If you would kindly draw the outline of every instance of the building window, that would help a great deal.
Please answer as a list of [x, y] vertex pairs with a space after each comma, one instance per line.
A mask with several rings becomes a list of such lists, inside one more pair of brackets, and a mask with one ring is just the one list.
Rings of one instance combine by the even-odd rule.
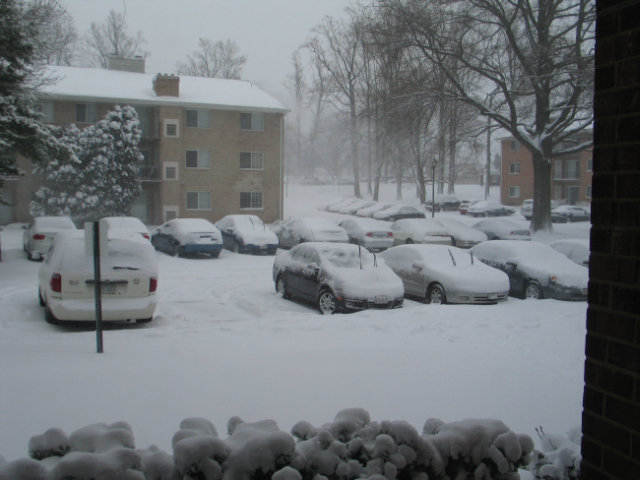
[[512, 174], [519, 174], [520, 172], [520, 163], [510, 163], [509, 168], [509, 173]]
[[587, 160], [587, 168], [586, 166], [587, 171], [591, 172], [593, 169], [593, 159], [592, 157], [588, 159]]
[[186, 127], [195, 128], [202, 128], [200, 129], [210, 128], [210, 110], [186, 110], [186, 117], [185, 121]]
[[43, 116], [42, 121], [48, 123], [54, 122], [54, 107], [52, 101], [44, 101], [40, 103], [39, 102], [38, 107]]
[[207, 150], [187, 150], [185, 156], [185, 164], [186, 168], [203, 169], [210, 169], [211, 167], [210, 152]]
[[240, 209], [263, 209], [263, 197], [262, 192], [240, 192]]
[[510, 150], [513, 151], [518, 151], [520, 148], [520, 143], [516, 140], [511, 140], [510, 143]]
[[592, 198], [592, 186], [590, 185], [588, 186], [586, 186], [586, 198]]
[[509, 189], [509, 198], [519, 198], [520, 196], [520, 187], [518, 186], [510, 186]]
[[164, 206], [163, 207], [163, 221], [167, 221], [178, 217], [178, 206], [176, 205], [166, 205]]
[[263, 170], [263, 152], [241, 152], [240, 155], [240, 169]]
[[264, 131], [264, 115], [261, 113], [241, 113], [241, 130]]
[[186, 192], [186, 210], [211, 210], [210, 191], [192, 191], [190, 192]]
[[566, 178], [569, 179], [579, 179], [579, 172], [580, 164], [579, 160], [567, 160], [566, 164], [567, 172]]
[[164, 162], [164, 179], [167, 180], [177, 180], [178, 178], [178, 163], [176, 162]]
[[75, 104], [75, 121], [78, 123], [95, 123], [97, 118], [96, 113], [96, 105], [92, 103], [88, 103], [84, 104]]
[[179, 137], [179, 121], [174, 119], [164, 119], [164, 137]]

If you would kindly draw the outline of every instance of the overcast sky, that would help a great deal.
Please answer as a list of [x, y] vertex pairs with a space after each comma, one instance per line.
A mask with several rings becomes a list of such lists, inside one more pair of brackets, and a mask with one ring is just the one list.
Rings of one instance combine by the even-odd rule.
[[311, 36], [311, 29], [320, 23], [324, 16], [343, 17], [346, 7], [353, 4], [353, 0], [123, 0], [63, 0], [74, 19], [76, 28], [81, 38], [88, 30], [91, 22], [103, 23], [111, 9], [121, 12], [126, 10], [126, 18], [130, 34], [141, 30], [147, 43], [145, 47], [149, 54], [146, 64], [146, 73], [174, 73], [178, 62], [185, 60], [187, 55], [195, 51], [200, 37], [208, 38], [215, 41], [231, 39], [239, 45], [241, 53], [248, 56], [241, 78], [253, 81], [270, 90], [279, 90], [284, 79], [291, 71], [291, 54]]

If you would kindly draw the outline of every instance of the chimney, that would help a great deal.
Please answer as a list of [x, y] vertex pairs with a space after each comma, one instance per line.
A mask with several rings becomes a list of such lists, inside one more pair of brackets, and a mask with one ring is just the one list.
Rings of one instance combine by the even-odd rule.
[[153, 80], [153, 88], [157, 96], [170, 96], [179, 97], [179, 83], [180, 79], [178, 75], [164, 74], [157, 74]]
[[113, 55], [108, 57], [108, 70], [114, 70], [123, 71], [139, 73], [145, 73], [145, 60], [143, 56], [138, 55], [132, 58], [124, 58]]

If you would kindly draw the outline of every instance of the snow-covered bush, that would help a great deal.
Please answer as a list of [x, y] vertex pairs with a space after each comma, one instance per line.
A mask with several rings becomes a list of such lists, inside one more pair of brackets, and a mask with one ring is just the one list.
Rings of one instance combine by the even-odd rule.
[[28, 444], [31, 457], [7, 463], [0, 456], [0, 480], [107, 480], [114, 479], [137, 480], [385, 480], [455, 480], [472, 478], [476, 480], [516, 480], [518, 468], [530, 461], [533, 443], [529, 436], [516, 434], [498, 420], [465, 420], [448, 424], [436, 419], [428, 419], [421, 434], [405, 421], [372, 421], [367, 411], [358, 407], [340, 411], [332, 422], [316, 427], [305, 421], [298, 422], [289, 433], [281, 430], [273, 419], [247, 423], [238, 417], [232, 417], [228, 422], [228, 437], [220, 438], [213, 423], [204, 418], [194, 417], [183, 420], [172, 439], [173, 456], [153, 446], [143, 449], [135, 449], [133, 431], [127, 423], [95, 424], [77, 430], [68, 436], [59, 429], [51, 429], [41, 435], [34, 436]]
[[581, 450], [581, 431], [579, 427], [575, 427], [565, 434], [548, 434], [540, 427], [536, 429], [540, 442], [541, 450], [535, 450], [532, 455], [532, 459], [527, 468], [533, 475], [536, 480], [575, 480], [579, 478], [580, 474]]

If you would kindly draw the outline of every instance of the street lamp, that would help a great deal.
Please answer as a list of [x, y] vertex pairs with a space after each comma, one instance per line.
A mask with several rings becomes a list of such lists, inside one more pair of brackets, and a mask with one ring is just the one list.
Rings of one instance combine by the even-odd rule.
[[432, 170], [432, 218], [434, 218], [435, 214], [435, 172], [437, 164], [437, 160], [435, 159], [434, 158], [431, 164]]

